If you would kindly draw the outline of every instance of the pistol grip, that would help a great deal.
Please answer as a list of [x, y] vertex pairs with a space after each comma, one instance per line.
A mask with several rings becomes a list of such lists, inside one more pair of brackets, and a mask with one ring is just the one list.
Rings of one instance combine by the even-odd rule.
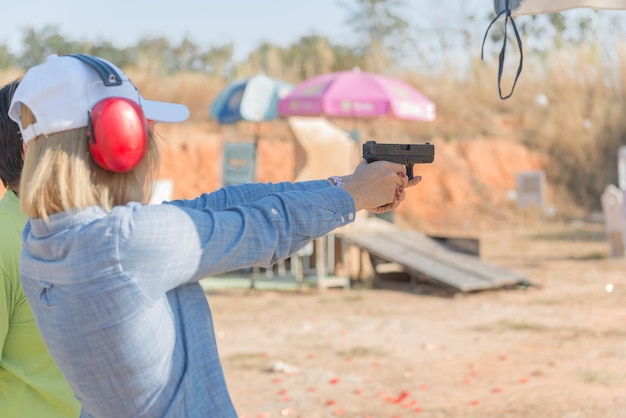
[[405, 164], [406, 172], [406, 174], [409, 180], [411, 180], [413, 177], [413, 164]]

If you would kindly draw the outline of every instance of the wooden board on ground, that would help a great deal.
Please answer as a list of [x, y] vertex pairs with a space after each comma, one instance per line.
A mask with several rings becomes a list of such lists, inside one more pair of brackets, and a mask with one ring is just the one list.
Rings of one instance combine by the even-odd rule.
[[401, 266], [404, 272], [413, 277], [417, 276], [453, 289], [460, 292], [468, 292], [509, 287], [527, 283], [527, 279], [521, 275], [503, 268], [486, 263], [476, 256], [453, 251], [438, 241], [416, 231], [412, 230], [401, 229], [391, 223], [381, 224], [382, 220], [368, 219], [356, 223], [340, 235], [343, 241], [349, 245], [354, 245], [376, 257]]

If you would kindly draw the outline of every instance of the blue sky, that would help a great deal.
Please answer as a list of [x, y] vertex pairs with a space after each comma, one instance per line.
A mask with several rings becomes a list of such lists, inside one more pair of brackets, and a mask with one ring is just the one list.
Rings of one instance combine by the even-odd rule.
[[[357, 42], [349, 27], [345, 25], [347, 13], [338, 0], [227, 0], [223, 1], [207, 0], [106, 0], [99, 2], [80, 0], [16, 0], [4, 2], [2, 10], [3, 18], [0, 27], [0, 42], [8, 44], [11, 52], [18, 53], [24, 28], [40, 29], [47, 24], [59, 26], [61, 35], [70, 40], [110, 40], [120, 47], [134, 45], [139, 38], [151, 36], [164, 36], [176, 43], [186, 36], [202, 47], [216, 46], [231, 42], [235, 44], [235, 57], [242, 57], [265, 40], [285, 46], [308, 34], [315, 33], [326, 36], [343, 45]], [[491, 11], [492, 0], [408, 0], [407, 17], [412, 21], [433, 22], [446, 25], [454, 20], [455, 12], [472, 7], [482, 8], [485, 15]], [[347, 4], [351, 0], [340, 0]]]
[[[67, 40], [88, 41], [112, 41], [117, 47], [133, 46], [141, 37], [167, 37], [175, 46], [186, 36], [203, 49], [232, 42], [235, 47], [235, 59], [244, 59], [248, 53], [262, 43], [268, 41], [281, 46], [287, 46], [303, 36], [315, 33], [329, 38], [339, 45], [354, 46], [358, 42], [350, 27], [345, 24], [348, 14], [341, 3], [354, 4], [353, 0], [109, 0], [97, 2], [86, 0], [14, 0], [4, 2], [2, 9], [3, 18], [0, 27], [0, 42], [8, 45], [11, 52], [19, 54], [24, 28], [40, 29], [47, 25], [56, 25]], [[412, 25], [411, 29], [422, 36], [433, 35], [419, 41], [422, 48], [428, 50], [427, 45], [435, 38], [449, 42], [448, 49], [465, 30], [472, 33], [471, 51], [461, 50], [459, 54], [476, 56], [480, 55], [480, 43], [488, 25], [487, 20], [469, 21], [466, 16], [472, 13], [486, 17], [492, 10], [494, 0], [406, 0], [407, 7], [403, 10], [404, 16]], [[621, 16], [626, 22], [626, 11], [616, 12], [603, 11], [604, 16]], [[440, 53], [441, 45], [434, 42], [430, 54]], [[520, 22], [531, 17], [520, 16], [515, 19]]]
[[186, 36], [201, 46], [219, 45], [230, 42], [235, 44], [237, 56], [245, 53], [264, 41], [270, 41], [282, 45], [287, 45], [302, 36], [313, 32], [343, 39], [351, 33], [344, 27], [345, 13], [335, 0], [228, 0], [222, 1], [208, 0], [107, 0], [96, 2], [81, 0], [22, 0], [6, 2], [3, 6], [3, 21], [0, 27], [0, 39], [9, 45], [13, 53], [21, 41], [23, 28], [40, 28], [47, 24], [58, 25], [61, 34], [70, 39], [109, 40], [120, 46], [132, 45], [141, 37], [164, 36], [176, 43]]

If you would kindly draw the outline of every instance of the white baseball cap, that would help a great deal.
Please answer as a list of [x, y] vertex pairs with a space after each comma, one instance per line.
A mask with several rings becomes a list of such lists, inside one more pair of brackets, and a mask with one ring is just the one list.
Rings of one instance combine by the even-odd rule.
[[[88, 126], [88, 112], [102, 99], [110, 97], [120, 97], [130, 99], [136, 102], [142, 107], [145, 118], [157, 122], [182, 122], [188, 118], [189, 111], [186, 105], [145, 100], [136, 88], [118, 67], [103, 59], [86, 55], [77, 54], [73, 56], [50, 55], [44, 63], [30, 68], [20, 82], [14, 94], [9, 110], [9, 115], [19, 126], [25, 143], [40, 135], [45, 135]], [[26, 105], [36, 118], [36, 122], [24, 128], [21, 122], [21, 104]]]

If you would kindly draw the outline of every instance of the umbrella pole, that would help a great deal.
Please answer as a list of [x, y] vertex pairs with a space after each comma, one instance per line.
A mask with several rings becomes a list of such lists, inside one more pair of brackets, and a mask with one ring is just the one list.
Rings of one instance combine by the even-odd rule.
[[361, 134], [358, 128], [358, 120], [355, 116], [352, 119], [352, 128], [349, 133], [350, 138], [354, 141], [354, 149], [355, 155], [353, 159], [355, 164], [357, 164], [361, 161], [362, 157], [361, 150], [361, 145], [362, 141]]
[[357, 146], [360, 145], [362, 138], [361, 139], [361, 134], [358, 128], [358, 123], [357, 118], [352, 118], [352, 127], [349, 131], [350, 138], [356, 142]]
[[257, 181], [257, 161], [258, 145], [260, 137], [260, 131], [259, 122], [253, 122], [253, 155], [252, 159], [253, 169], [253, 181]]
[[260, 124], [259, 122], [255, 122], [254, 125], [254, 139], [255, 145], [257, 145], [260, 138]]

